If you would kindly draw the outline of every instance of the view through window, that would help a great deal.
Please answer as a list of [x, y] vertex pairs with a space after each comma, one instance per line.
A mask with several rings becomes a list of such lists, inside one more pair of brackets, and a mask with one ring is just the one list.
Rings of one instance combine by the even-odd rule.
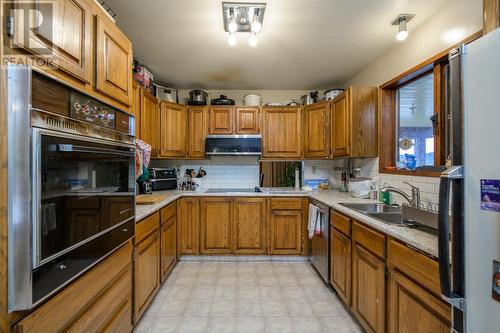
[[430, 165], [434, 165], [435, 160], [434, 151], [434, 139], [433, 124], [429, 117], [434, 116], [434, 80], [432, 72], [397, 89], [397, 142], [396, 161], [398, 167], [413, 170], [418, 167]]

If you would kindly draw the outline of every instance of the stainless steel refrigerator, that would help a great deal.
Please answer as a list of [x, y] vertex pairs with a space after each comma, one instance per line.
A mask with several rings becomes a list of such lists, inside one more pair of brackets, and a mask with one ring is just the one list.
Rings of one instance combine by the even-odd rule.
[[453, 166], [448, 168], [441, 177], [439, 198], [440, 202], [439, 219], [439, 260], [442, 297], [452, 305], [452, 332], [500, 332], [500, 28], [491, 33], [450, 53], [447, 84], [448, 105], [447, 148], [450, 153]]

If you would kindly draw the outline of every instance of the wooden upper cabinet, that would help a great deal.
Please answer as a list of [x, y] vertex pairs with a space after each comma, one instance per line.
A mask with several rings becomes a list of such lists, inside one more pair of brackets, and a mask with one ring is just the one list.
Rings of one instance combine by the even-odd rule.
[[[43, 1], [33, 1], [35, 8], [42, 15], [31, 15], [29, 37], [25, 40], [23, 25], [24, 17], [14, 17], [14, 24], [15, 30], [12, 39], [12, 46], [24, 49], [45, 58], [51, 59], [58, 68], [86, 83], [91, 83], [92, 61], [92, 8], [87, 0], [58, 0], [49, 4]], [[24, 10], [13, 11], [23, 16]]]
[[234, 200], [234, 224], [233, 229], [234, 251], [235, 253], [244, 254], [263, 254], [267, 251], [266, 242], [266, 210], [265, 199], [261, 198], [239, 198]]
[[256, 107], [236, 107], [235, 112], [236, 122], [235, 127], [236, 129], [235, 134], [259, 134], [259, 118], [260, 108]]
[[151, 145], [152, 149], [151, 156], [156, 157], [159, 151], [159, 133], [158, 135], [159, 127], [158, 121], [159, 119], [158, 102], [156, 98], [142, 88], [140, 88], [140, 133], [141, 134], [140, 139]]
[[205, 158], [205, 139], [207, 135], [208, 130], [207, 111], [208, 111], [206, 107], [198, 106], [189, 106], [188, 109], [188, 158], [192, 159], [201, 158], [199, 159]]
[[378, 157], [378, 144], [377, 91], [377, 87], [349, 87], [348, 89], [331, 102], [331, 152], [333, 157]]
[[264, 158], [300, 158], [302, 150], [301, 129], [301, 108], [293, 107], [266, 107], [262, 109], [263, 124], [262, 129], [262, 139], [263, 151], [262, 153]]
[[136, 132], [135, 134], [137, 139], [142, 139], [141, 134], [141, 91], [140, 87], [134, 79], [133, 83], [132, 96], [133, 96], [132, 107], [132, 111], [135, 118], [135, 128]]
[[306, 106], [303, 110], [304, 130], [304, 157], [311, 158], [325, 157], [325, 158], [330, 156], [330, 101], [323, 101], [321, 102]]
[[233, 134], [234, 130], [234, 107], [230, 106], [211, 106], [209, 109], [209, 134]]
[[199, 233], [200, 211], [200, 200], [196, 198], [183, 198], [178, 201], [177, 212], [177, 248], [178, 254], [199, 254]]
[[165, 102], [160, 102], [160, 150], [159, 157], [186, 157], [187, 151], [187, 130], [188, 126], [187, 111], [185, 106], [173, 103]]
[[332, 102], [331, 113], [332, 122], [331, 147], [332, 156], [348, 156], [350, 151], [349, 123], [349, 107], [348, 103], [349, 99], [349, 91], [346, 91], [338, 97]]
[[131, 105], [132, 101], [132, 63], [133, 59], [132, 50], [132, 44], [128, 39], [110, 19], [101, 14], [96, 16], [96, 89], [106, 94], [127, 105]]
[[232, 198], [203, 198], [201, 202], [200, 238], [200, 253], [205, 254], [218, 254], [231, 253], [233, 248], [231, 242], [233, 215]]

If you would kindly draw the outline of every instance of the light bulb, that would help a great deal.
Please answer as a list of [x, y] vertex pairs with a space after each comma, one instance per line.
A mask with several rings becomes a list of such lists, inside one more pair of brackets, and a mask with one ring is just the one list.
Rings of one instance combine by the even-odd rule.
[[399, 31], [396, 37], [398, 41], [404, 41], [408, 36], [407, 26], [407, 22], [404, 18], [399, 21]]
[[232, 20], [228, 23], [228, 31], [232, 34], [233, 34], [237, 31], [238, 27], [234, 19], [230, 19]]
[[228, 41], [227, 39], [228, 44], [232, 47], [236, 45], [237, 42], [236, 37], [234, 33], [230, 33], [232, 34], [229, 34]]
[[248, 41], [250, 46], [253, 47], [255, 47], [257, 45], [258, 41], [255, 33], [251, 33], [251, 35]]
[[258, 21], [254, 21], [251, 26], [251, 28], [252, 32], [257, 34], [261, 32], [262, 28], [262, 24]]
[[404, 41], [408, 36], [408, 31], [404, 30], [403, 31], [399, 31], [396, 37], [398, 41]]

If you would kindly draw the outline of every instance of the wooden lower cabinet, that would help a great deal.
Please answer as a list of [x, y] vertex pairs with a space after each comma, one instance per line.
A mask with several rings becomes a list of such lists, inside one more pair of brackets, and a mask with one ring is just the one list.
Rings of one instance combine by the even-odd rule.
[[302, 222], [302, 210], [272, 210], [270, 214], [269, 226], [270, 228], [270, 254], [293, 254], [300, 255], [302, 251], [302, 234], [301, 230]]
[[164, 281], [177, 261], [177, 240], [176, 217], [177, 219], [176, 210], [176, 203], [172, 203], [161, 210], [160, 245], [160, 255], [161, 277], [161, 281]]
[[13, 327], [14, 332], [32, 333], [71, 332], [114, 332], [119, 333], [132, 331], [132, 255], [133, 247], [130, 241], [117, 250], [103, 261], [65, 288], [58, 294], [29, 314]]
[[330, 258], [331, 262], [330, 269], [331, 267], [331, 283], [334, 289], [337, 291], [338, 295], [349, 308], [351, 304], [351, 239], [336, 229], [332, 225], [330, 239], [331, 249], [331, 254]]
[[224, 254], [232, 252], [232, 240], [231, 242], [233, 213], [232, 200], [231, 198], [213, 198], [203, 198], [201, 202], [200, 238], [200, 254]]
[[177, 223], [177, 249], [178, 255], [189, 254], [199, 254], [199, 234], [200, 212], [200, 199], [196, 198], [191, 198], [183, 198], [177, 202], [177, 210], [178, 214]]
[[437, 298], [398, 272], [392, 272], [389, 285], [389, 332], [400, 333], [425, 333], [429, 332], [438, 333], [446, 333], [450, 332], [450, 308]]
[[155, 295], [160, 285], [160, 250], [159, 213], [157, 212], [151, 217], [140, 221], [139, 224], [154, 221], [151, 225], [151, 229], [147, 230], [148, 235], [135, 245], [134, 254], [134, 314], [135, 322], [138, 321]]
[[238, 254], [263, 254], [267, 252], [266, 239], [266, 201], [262, 198], [243, 198], [234, 200], [234, 217], [233, 234], [234, 252]]
[[352, 251], [352, 310], [362, 326], [368, 332], [384, 332], [385, 328], [385, 262], [355, 242], [354, 241]]

